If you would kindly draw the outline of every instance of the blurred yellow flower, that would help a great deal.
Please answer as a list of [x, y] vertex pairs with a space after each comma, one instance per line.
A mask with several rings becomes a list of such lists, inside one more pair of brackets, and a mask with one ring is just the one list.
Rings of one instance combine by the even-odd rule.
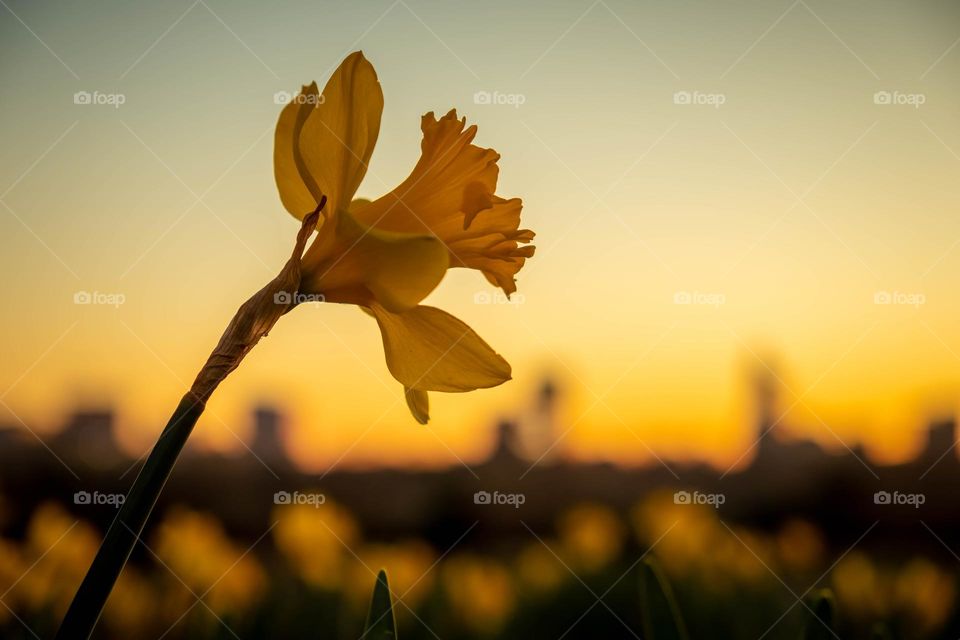
[[701, 505], [676, 504], [671, 491], [659, 491], [653, 493], [632, 510], [631, 517], [638, 540], [643, 545], [655, 545], [654, 553], [667, 574], [677, 579], [696, 576], [705, 587], [718, 594], [727, 593], [732, 589], [774, 580], [767, 567], [779, 572], [774, 542], [738, 527], [731, 529], [721, 523], [714, 508]]
[[956, 595], [955, 577], [928, 559], [921, 557], [913, 558], [901, 566], [884, 564], [859, 551], [853, 551], [835, 566], [831, 579], [842, 610], [855, 619], [866, 620], [888, 617], [903, 619], [916, 637], [933, 637], [948, 620], [954, 610]]
[[281, 112], [275, 132], [274, 166], [279, 195], [286, 209], [301, 221], [327, 199], [316, 239], [303, 256], [300, 295], [322, 296], [325, 301], [358, 305], [375, 318], [381, 330], [387, 365], [392, 375], [404, 385], [407, 403], [416, 420], [425, 424], [429, 418], [427, 391], [460, 392], [499, 385], [510, 378], [511, 366], [463, 322], [439, 309], [418, 304], [437, 286], [450, 266], [476, 269], [508, 295], [516, 290], [514, 277], [534, 251], [532, 231], [520, 229], [521, 199], [505, 199], [495, 195], [499, 154], [471, 144], [478, 130], [457, 117], [455, 109], [439, 119], [431, 112], [422, 117], [421, 157], [409, 176], [394, 190], [372, 202], [353, 198], [366, 172], [379, 132], [383, 96], [374, 68], [358, 51], [345, 58], [320, 94], [315, 82], [305, 87]]
[[[159, 617], [156, 605], [157, 599], [149, 579], [129, 564], [119, 576], [116, 586], [111, 593], [103, 612], [103, 622], [111, 631], [114, 637], [143, 637], [143, 630]], [[175, 620], [178, 614], [174, 613], [168, 625]]]
[[53, 609], [60, 616], [66, 611], [72, 597], [96, 551], [99, 541], [99, 535], [89, 523], [78, 521], [62, 507], [54, 503], [44, 503], [34, 512], [29, 525], [23, 551], [24, 561], [30, 563], [31, 568], [23, 576], [10, 595], [20, 599], [26, 607], [37, 611]]
[[584, 504], [572, 508], [561, 516], [558, 523], [558, 533], [568, 564], [589, 572], [598, 571], [617, 558], [621, 553], [626, 533], [626, 528], [617, 515], [608, 507], [592, 504]]
[[482, 635], [493, 634], [500, 628], [513, 609], [516, 595], [510, 573], [499, 562], [470, 554], [459, 554], [450, 558], [442, 568], [442, 579], [447, 598], [455, 613], [464, 624]]
[[[560, 564], [547, 547], [537, 541], [528, 544], [520, 551], [515, 562], [518, 577], [524, 586], [535, 592], [549, 592], [554, 590], [562, 584], [570, 575], [565, 568]], [[548, 540], [546, 544], [552, 548], [556, 545]]]
[[193, 595], [182, 588], [181, 581], [197, 594], [206, 594], [202, 599], [211, 609], [221, 615], [229, 611], [238, 612], [254, 603], [259, 597], [265, 585], [264, 572], [256, 558], [246, 549], [234, 543], [227, 535], [219, 521], [211, 515], [177, 507], [171, 511], [157, 529], [152, 547], [160, 560], [173, 572], [176, 591], [190, 604]]
[[807, 521], [794, 519], [787, 522], [776, 536], [778, 555], [783, 565], [790, 570], [799, 572], [812, 571], [822, 564], [825, 548], [825, 543], [819, 529]]
[[841, 609], [853, 618], [872, 619], [885, 617], [891, 608], [891, 595], [880, 572], [869, 556], [862, 552], [856, 550], [851, 552], [840, 561], [832, 572], [831, 581]]
[[274, 511], [274, 518], [277, 522], [273, 534], [276, 545], [291, 566], [298, 572], [304, 581], [314, 586], [332, 590], [340, 587], [348, 560], [354, 560], [350, 550], [359, 542], [360, 536], [358, 525], [348, 511], [331, 500], [327, 500], [323, 505], [316, 507], [305, 504], [281, 505]]
[[896, 600], [910, 621], [912, 627], [922, 634], [929, 634], [938, 630], [944, 625], [953, 611], [956, 599], [956, 588], [953, 576], [942, 570], [930, 560], [923, 558], [914, 558], [905, 566], [897, 577], [894, 587]]

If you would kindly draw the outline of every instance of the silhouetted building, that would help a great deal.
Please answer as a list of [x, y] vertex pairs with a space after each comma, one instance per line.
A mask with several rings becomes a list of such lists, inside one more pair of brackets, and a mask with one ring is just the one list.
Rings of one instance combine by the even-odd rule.
[[939, 464], [957, 463], [957, 459], [954, 451], [956, 444], [956, 425], [953, 418], [932, 423], [928, 429], [927, 442], [923, 451], [918, 455], [918, 459], [932, 464], [939, 460]]
[[284, 423], [282, 415], [276, 410], [270, 407], [262, 406], [255, 409], [254, 414], [254, 436], [251, 445], [251, 449], [255, 455], [268, 465], [285, 466], [289, 464], [289, 459], [287, 455], [283, 440], [284, 436]]
[[501, 421], [497, 427], [497, 434], [494, 447], [488, 460], [488, 464], [494, 465], [501, 464], [517, 464], [522, 462], [522, 458], [518, 453], [518, 443], [517, 424], [507, 421]]
[[527, 459], [545, 462], [551, 461], [558, 457], [561, 449], [558, 445], [556, 424], [557, 418], [557, 406], [558, 389], [550, 379], [545, 379], [542, 384], [536, 396], [534, 412], [529, 418], [520, 438], [522, 445], [520, 451]]
[[[954, 420], [940, 420], [930, 426], [927, 445], [917, 458], [898, 465], [874, 465], [859, 446], [830, 453], [811, 440], [792, 439], [779, 432], [782, 409], [778, 394], [783, 382], [774, 374], [762, 371], [753, 379], [755, 444], [736, 473], [687, 461], [627, 466], [562, 458], [546, 465], [526, 444], [541, 437], [548, 448], [553, 443], [556, 406], [563, 396], [551, 382], [544, 383], [530, 399], [523, 417], [495, 423], [489, 458], [473, 468], [460, 460], [444, 468], [352, 468], [339, 464], [323, 475], [298, 469], [287, 455], [285, 418], [272, 407], [261, 406], [254, 411], [252, 436], [246, 442], [254, 454], [224, 456], [200, 449], [180, 460], [162, 496], [168, 505], [182, 503], [217, 513], [230, 530], [259, 537], [274, 508], [276, 491], [320, 490], [331, 499], [348, 506], [366, 531], [392, 539], [424, 531], [440, 548], [453, 544], [464, 529], [449, 526], [450, 518], [460, 518], [465, 528], [482, 514], [487, 533], [514, 531], [527, 535], [524, 525], [549, 526], [562, 511], [577, 503], [602, 503], [625, 514], [651, 493], [682, 489], [724, 494], [723, 518], [774, 529], [786, 518], [803, 518], [820, 526], [828, 538], [846, 541], [850, 532], [881, 517], [891, 528], [890, 540], [897, 542], [905, 535], [930, 536], [926, 529], [916, 530], [915, 513], [875, 503], [877, 491], [925, 494], [924, 522], [943, 536], [960, 535], [960, 510], [954, 498], [960, 475], [960, 463], [954, 454]], [[115, 445], [112, 413], [87, 411], [71, 417], [62, 433], [47, 441], [53, 457], [24, 427], [0, 432], [0, 493], [15, 508], [25, 513], [44, 500], [69, 500], [75, 491], [96, 487], [102, 492], [128, 491], [137, 465]], [[525, 495], [521, 524], [515, 508], [496, 509], [474, 501], [478, 491]], [[229, 491], [197, 491], [198, 486], [230, 487]], [[103, 511], [101, 525], [109, 524], [109, 512]], [[85, 510], [84, 517], [98, 517]]]
[[752, 380], [754, 397], [756, 426], [754, 456], [750, 469], [766, 476], [788, 482], [811, 473], [817, 466], [825, 463], [831, 457], [815, 442], [808, 439], [789, 439], [782, 436], [782, 426], [790, 409], [783, 410], [780, 391], [784, 384], [773, 363], [769, 363], [756, 370]]
[[126, 457], [119, 447], [114, 436], [114, 415], [112, 411], [81, 411], [74, 414], [63, 429], [53, 440], [52, 447], [55, 451], [67, 452], [73, 458], [92, 468], [108, 468], [123, 461]]

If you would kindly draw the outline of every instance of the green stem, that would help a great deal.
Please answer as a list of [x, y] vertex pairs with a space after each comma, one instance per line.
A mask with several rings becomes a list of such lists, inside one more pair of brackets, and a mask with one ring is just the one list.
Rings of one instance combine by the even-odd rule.
[[190, 392], [182, 399], [151, 452], [109, 529], [87, 574], [76, 593], [57, 635], [57, 640], [76, 640], [89, 638], [98, 620], [112, 588], [141, 534], [148, 518], [167, 479], [182, 449], [205, 407], [205, 403]]
[[154, 447], [109, 529], [91, 567], [80, 586], [56, 636], [57, 640], [84, 640], [90, 637], [110, 593], [142, 531], [164, 485], [181, 451], [205, 407], [206, 402], [220, 383], [237, 367], [245, 356], [271, 329], [278, 319], [296, 306], [301, 278], [301, 260], [308, 239], [315, 229], [327, 198], [323, 195], [314, 211], [303, 218], [291, 256], [278, 275], [243, 304], [234, 316], [188, 392], [181, 401]]

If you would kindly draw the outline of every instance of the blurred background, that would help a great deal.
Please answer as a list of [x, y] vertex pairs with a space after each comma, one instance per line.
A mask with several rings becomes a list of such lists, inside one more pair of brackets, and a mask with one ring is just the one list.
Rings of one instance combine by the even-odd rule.
[[452, 108], [480, 127], [476, 142], [501, 152], [499, 195], [524, 199], [523, 226], [537, 231], [537, 254], [520, 273], [515, 299], [502, 298], [476, 273], [454, 272], [427, 301], [466, 320], [513, 364], [514, 380], [500, 388], [463, 395], [432, 394], [432, 423], [416, 426], [386, 368], [376, 324], [354, 308], [307, 304], [283, 319], [211, 401], [104, 616], [102, 637], [358, 637], [376, 570], [387, 567], [396, 594], [403, 637], [638, 637], [635, 564], [647, 553], [660, 559], [695, 637], [796, 638], [806, 597], [819, 586], [836, 590], [845, 637], [866, 637], [879, 621], [904, 638], [956, 637], [960, 526], [952, 489], [960, 479], [954, 417], [960, 404], [960, 302], [952, 286], [960, 265], [957, 173], [960, 168], [960, 6], [944, 2], [464, 2], [44, 2], [0, 0], [0, 268], [0, 550], [0, 629], [5, 638], [50, 638], [139, 464], [238, 305], [274, 275], [287, 256], [297, 225], [279, 204], [272, 178], [272, 132], [279, 109], [304, 82], [323, 82], [346, 54], [361, 48], [377, 69], [386, 99], [379, 142], [359, 196], [376, 197], [402, 181], [419, 157], [419, 116]]

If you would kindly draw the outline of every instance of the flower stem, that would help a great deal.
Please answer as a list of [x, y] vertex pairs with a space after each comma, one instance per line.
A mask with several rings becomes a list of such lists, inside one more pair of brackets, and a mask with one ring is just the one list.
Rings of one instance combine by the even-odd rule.
[[57, 640], [84, 640], [90, 637], [113, 587], [140, 536], [163, 487], [178, 457], [214, 390], [240, 363], [247, 353], [269, 332], [280, 317], [296, 306], [301, 278], [301, 260], [308, 239], [315, 229], [326, 200], [324, 195], [314, 211], [303, 219], [291, 257], [277, 276], [242, 305], [234, 316], [188, 392], [183, 398], [158, 439], [107, 533], [89, 570], [75, 596], [56, 636]]
[[102, 544], [67, 613], [57, 635], [57, 639], [72, 640], [89, 638], [113, 587], [139, 537], [177, 458], [205, 407], [205, 403], [190, 392], [183, 397], [151, 452], [113, 522], [107, 532]]

